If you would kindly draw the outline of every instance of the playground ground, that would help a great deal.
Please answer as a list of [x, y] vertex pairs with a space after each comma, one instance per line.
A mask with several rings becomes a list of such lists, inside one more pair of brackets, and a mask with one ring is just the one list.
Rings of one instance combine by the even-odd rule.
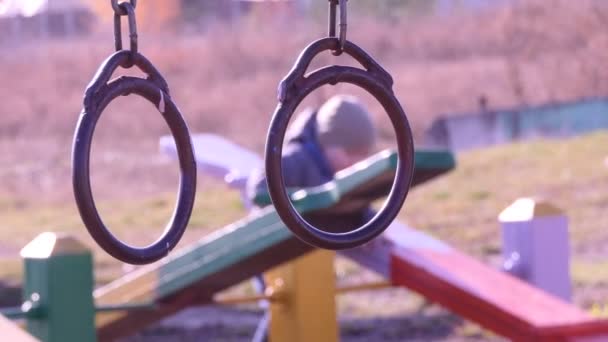
[[[473, 342], [478, 341], [501, 342], [506, 340], [480, 331], [474, 327], [463, 325], [459, 318], [436, 308], [429, 308], [429, 310], [393, 317], [357, 318], [340, 319], [341, 333], [341, 341], [352, 342], [386, 341], [395, 342], [407, 341], [416, 342], [441, 341], [448, 342]], [[175, 341], [188, 342], [211, 341], [249, 342], [262, 315], [261, 311], [247, 310], [238, 310], [227, 308], [211, 308], [207, 307], [189, 311], [190, 323], [196, 324], [197, 328], [193, 329], [184, 329], [183, 321], [179, 323], [174, 320], [169, 320], [158, 326], [147, 330], [136, 336], [120, 341], [124, 342], [156, 342]], [[239, 322], [238, 327], [234, 325], [235, 320]]]
[[[517, 197], [527, 195], [545, 196], [564, 209], [571, 219], [572, 274], [574, 286], [574, 300], [577, 305], [588, 310], [604, 306], [608, 293], [608, 264], [606, 257], [608, 193], [604, 190], [608, 180], [608, 170], [604, 163], [608, 150], [608, 133], [599, 133], [561, 141], [541, 141], [504, 146], [464, 153], [458, 157], [459, 166], [450, 174], [413, 190], [401, 214], [401, 219], [497, 267], [500, 257], [500, 231], [496, 219], [498, 213]], [[424, 302], [421, 298], [404, 290], [396, 289], [343, 295], [337, 298], [343, 324], [343, 334], [354, 338], [377, 337], [381, 334], [396, 334], [399, 341], [408, 336], [445, 341], [487, 340], [491, 338], [472, 324], [467, 323], [439, 308]], [[5, 199], [3, 205], [4, 228], [0, 232], [4, 254], [1, 261], [2, 278], [19, 279], [20, 263], [16, 258], [18, 249], [41, 230], [72, 232], [95, 250], [97, 283], [104, 283], [123, 273], [123, 265], [113, 260], [99, 250], [85, 232], [69, 198], [64, 201], [33, 204]], [[104, 201], [103, 209], [108, 221], [121, 236], [134, 241], [134, 237], [153, 239], [170, 213], [174, 194], [150, 196], [141, 201], [125, 200]], [[190, 229], [180, 247], [210, 231], [245, 215], [237, 194], [203, 177]], [[196, 313], [192, 320], [199, 320], [199, 328], [192, 330], [180, 328], [170, 321], [143, 333], [161, 336], [172, 333], [186, 341], [200, 341], [195, 338], [216, 333], [219, 339], [225, 332], [249, 337], [259, 312], [207, 308], [203, 313], [214, 312], [208, 319]], [[351, 284], [378, 280], [377, 276], [343, 259], [339, 259], [335, 268], [340, 284]], [[249, 294], [252, 290], [248, 283], [231, 289], [230, 294]], [[237, 317], [238, 324], [231, 329], [224, 321], [216, 322], [217, 317]], [[166, 167], [170, 172], [173, 166], [169, 163]], [[112, 168], [119, 174], [125, 170]]]
[[[442, 113], [475, 111], [481, 88], [489, 97], [491, 106], [507, 107], [608, 95], [608, 70], [604, 67], [608, 52], [608, 36], [605, 29], [606, 6], [592, 7], [598, 1], [534, 1], [530, 4], [506, 8], [494, 13], [406, 21], [393, 28], [373, 20], [352, 27], [349, 33], [394, 73], [398, 96], [404, 100], [417, 137]], [[496, 215], [519, 196], [543, 195], [565, 210], [571, 219], [572, 267], [576, 304], [588, 310], [604, 306], [608, 293], [608, 202], [607, 133], [601, 133], [563, 141], [543, 141], [492, 148], [458, 155], [458, 167], [452, 174], [413, 190], [400, 216], [403, 220], [491, 264], [499, 262], [500, 238]], [[112, 50], [111, 33], [102, 32], [87, 40], [26, 43], [0, 55], [1, 88], [0, 157], [0, 278], [12, 284], [22, 277], [18, 250], [43, 230], [73, 233], [95, 251], [97, 284], [105, 283], [125, 273], [125, 268], [97, 248], [84, 229], [73, 202], [70, 179], [70, 140], [82, 102], [82, 93], [100, 61]], [[267, 123], [276, 100], [276, 83], [289, 68], [301, 47], [324, 31], [324, 25], [311, 26], [300, 22], [302, 29], [285, 41], [273, 29], [218, 31], [206, 37], [176, 37], [141, 32], [141, 50], [162, 70], [193, 132], [215, 132], [258, 152], [262, 150]], [[167, 133], [158, 114], [147, 115], [152, 108], [141, 101], [125, 98], [112, 105], [97, 130], [92, 159], [93, 189], [106, 222], [125, 240], [141, 244], [154, 240], [172, 211], [177, 181], [177, 166], [158, 153], [158, 137]], [[374, 335], [402, 331], [404, 335], [453, 341], [489, 339], [476, 328], [400, 289], [341, 296], [338, 301], [345, 332], [364, 341], [362, 330]], [[245, 215], [238, 194], [201, 175], [196, 206], [189, 230], [180, 246]], [[375, 280], [375, 276], [340, 258], [336, 266], [340, 283]], [[185, 335], [194, 336], [226, 332], [231, 329], [211, 322]], [[218, 316], [253, 322], [259, 313], [226, 309]], [[391, 134], [383, 121], [383, 143], [390, 147]], [[155, 335], [174, 330], [171, 325], [155, 329]], [[252, 290], [246, 285], [233, 289], [234, 293], [247, 293]], [[316, 103], [328, 92], [324, 89], [310, 101]], [[417, 330], [429, 335], [409, 334]], [[230, 94], [240, 94], [238, 102]]]

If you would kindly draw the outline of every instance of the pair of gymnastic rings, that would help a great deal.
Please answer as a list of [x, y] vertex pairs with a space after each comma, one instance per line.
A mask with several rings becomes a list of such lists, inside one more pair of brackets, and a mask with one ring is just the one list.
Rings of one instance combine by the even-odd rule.
[[[352, 248], [368, 242], [384, 231], [397, 215], [404, 202], [410, 187], [414, 170], [414, 152], [412, 135], [406, 114], [392, 90], [393, 81], [391, 76], [361, 48], [346, 39], [347, 19], [346, 0], [329, 0], [329, 36], [315, 41], [303, 50], [294, 67], [279, 85], [278, 104], [270, 124], [265, 150], [265, 165], [270, 196], [278, 214], [286, 226], [301, 240], [316, 247], [335, 250]], [[195, 158], [188, 128], [177, 106], [172, 101], [167, 83], [150, 61], [138, 52], [136, 19], [135, 14], [136, 0], [123, 1], [110, 0], [114, 11], [114, 28], [116, 52], [105, 60], [86, 89], [84, 99], [84, 107], [79, 117], [74, 137], [72, 154], [73, 174], [73, 188], [80, 215], [91, 236], [109, 254], [122, 261], [133, 264], [147, 264], [163, 258], [177, 245], [187, 226], [194, 205], [197, 175]], [[306, 222], [292, 205], [284, 185], [281, 161], [282, 149], [286, 130], [291, 117], [302, 100], [314, 90], [325, 84], [350, 83], [365, 89], [377, 99], [388, 114], [396, 133], [399, 159], [394, 182], [386, 203], [375, 217], [361, 228], [345, 233], [332, 233], [320, 230]], [[155, 104], [168, 125], [176, 143], [179, 158], [180, 174], [179, 189], [176, 206], [171, 219], [161, 237], [151, 245], [141, 248], [131, 246], [117, 239], [107, 228], [100, 217], [93, 198], [90, 183], [89, 164], [91, 145], [96, 124], [107, 105], [116, 97], [136, 94]], [[315, 56], [324, 51], [330, 51], [335, 55], [346, 53], [359, 62], [365, 69], [342, 66], [328, 66], [306, 74], [307, 69]], [[119, 66], [125, 68], [137, 67], [148, 77], [144, 78], [125, 76], [110, 80], [113, 73]], [[130, 33], [130, 50], [122, 49], [121, 19], [127, 15]], [[340, 10], [340, 35], [336, 36], [338, 5]]]

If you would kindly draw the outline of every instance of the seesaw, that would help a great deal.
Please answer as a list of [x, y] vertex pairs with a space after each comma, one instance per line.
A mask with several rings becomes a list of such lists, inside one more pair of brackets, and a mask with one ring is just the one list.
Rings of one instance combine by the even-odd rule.
[[[253, 214], [242, 220], [227, 226], [203, 238], [198, 242], [176, 251], [158, 263], [144, 267], [95, 291], [97, 305], [108, 305], [124, 303], [146, 303], [151, 305], [140, 310], [107, 313], [97, 317], [98, 335], [103, 339], [110, 339], [128, 335], [137, 331], [149, 324], [191, 305], [210, 303], [217, 292], [239, 283], [276, 266], [305, 254], [314, 249], [299, 240], [286, 229], [273, 208], [269, 207]], [[396, 154], [389, 151], [384, 151], [339, 173], [334, 182], [320, 187], [304, 190], [293, 194], [295, 204], [303, 213], [331, 212], [331, 206], [341, 211], [351, 205], [341, 200], [349, 197], [356, 200], [366, 196], [380, 194], [372, 184], [391, 178], [396, 164]], [[441, 163], [436, 159], [443, 159], [447, 170], [453, 166], [453, 158], [450, 153], [429, 151], [420, 153], [419, 159], [421, 174], [425, 173], [425, 161], [431, 172], [436, 172]]]

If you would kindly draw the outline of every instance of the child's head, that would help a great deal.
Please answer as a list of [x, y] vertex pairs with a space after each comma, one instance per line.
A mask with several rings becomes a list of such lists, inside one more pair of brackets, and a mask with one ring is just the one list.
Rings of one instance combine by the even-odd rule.
[[318, 139], [333, 169], [337, 171], [345, 168], [369, 156], [373, 151], [376, 141], [376, 129], [370, 113], [366, 109], [355, 97], [346, 95], [337, 95], [328, 100], [318, 111], [317, 116]]

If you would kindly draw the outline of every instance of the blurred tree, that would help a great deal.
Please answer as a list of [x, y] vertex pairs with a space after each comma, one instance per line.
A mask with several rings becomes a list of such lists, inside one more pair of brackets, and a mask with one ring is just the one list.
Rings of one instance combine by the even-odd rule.
[[[440, 0], [351, 0], [349, 6], [349, 13], [357, 15], [361, 15], [379, 17], [385, 19], [394, 19], [405, 16], [419, 16], [431, 14], [438, 10]], [[310, 7], [312, 14], [315, 18], [325, 18], [327, 14], [328, 1], [314, 1]]]
[[182, 19], [184, 23], [191, 24], [195, 24], [198, 26], [205, 26], [210, 22], [221, 20], [229, 19], [239, 15], [243, 10], [243, 5], [240, 1], [234, 0], [181, 0], [182, 14]]
[[357, 10], [362, 11], [381, 16], [388, 17], [392, 17], [404, 15], [410, 15], [414, 16], [430, 14], [435, 12], [438, 1], [436, 0], [384, 0], [380, 1], [376, 0], [357, 0]]
[[[166, 29], [167, 26], [174, 23], [181, 15], [181, 6], [180, 1], [170, 0], [172, 1], [162, 0], [146, 0], [137, 2], [137, 22], [139, 26], [148, 30], [159, 30]], [[109, 19], [113, 17], [113, 11], [108, 0], [96, 0], [92, 2], [92, 7], [97, 14], [102, 18]]]

